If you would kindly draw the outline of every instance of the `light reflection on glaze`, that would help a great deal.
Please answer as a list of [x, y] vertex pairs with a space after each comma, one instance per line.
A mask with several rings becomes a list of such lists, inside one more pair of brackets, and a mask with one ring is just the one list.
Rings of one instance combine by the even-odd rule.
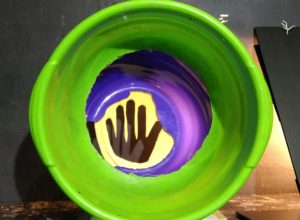
[[175, 144], [169, 155], [161, 162], [155, 166], [143, 169], [129, 169], [122, 167], [116, 167], [127, 173], [132, 173], [142, 176], [154, 176], [162, 174], [166, 174], [177, 170], [189, 160], [200, 147], [210, 128], [211, 124], [211, 114], [210, 101], [206, 91], [199, 78], [186, 66], [168, 54], [159, 51], [143, 50], [128, 54], [120, 58], [103, 70], [97, 79], [92, 89], [87, 101], [86, 112], [87, 120], [93, 122], [100, 120], [109, 106], [129, 96], [130, 91], [143, 91], [151, 94], [156, 105], [158, 117], [164, 129], [174, 138]]

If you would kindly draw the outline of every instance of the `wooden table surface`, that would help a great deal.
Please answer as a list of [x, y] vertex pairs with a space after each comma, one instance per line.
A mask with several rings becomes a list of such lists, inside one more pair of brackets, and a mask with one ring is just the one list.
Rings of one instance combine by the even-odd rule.
[[[300, 209], [300, 199], [295, 180], [295, 176], [289, 154], [284, 137], [281, 126], [276, 113], [274, 109], [274, 117], [273, 128], [270, 140], [262, 159], [244, 186], [221, 210], [224, 215], [230, 219], [236, 219], [235, 215], [236, 211], [258, 210], [285, 210]], [[73, 214], [81, 211], [76, 205], [69, 201], [60, 201], [54, 202], [36, 201], [38, 202], [33, 202], [13, 204], [4, 204], [0, 205], [0, 219], [13, 218], [18, 216], [24, 219], [27, 218], [39, 216], [47, 216], [56, 213], [69, 213]], [[249, 38], [241, 38], [241, 39], [258, 65], [259, 65], [257, 57], [254, 49], [255, 39], [247, 37]]]

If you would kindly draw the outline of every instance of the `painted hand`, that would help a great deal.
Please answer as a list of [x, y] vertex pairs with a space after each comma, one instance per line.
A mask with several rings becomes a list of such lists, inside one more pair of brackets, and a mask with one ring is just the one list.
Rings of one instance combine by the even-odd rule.
[[159, 134], [162, 128], [161, 123], [158, 121], [155, 122], [148, 136], [146, 138], [146, 107], [143, 105], [139, 106], [138, 111], [138, 134], [136, 138], [135, 131], [135, 104], [133, 100], [129, 100], [126, 104], [127, 130], [127, 140], [125, 139], [124, 130], [124, 111], [123, 106], [119, 105], [116, 110], [116, 135], [115, 133], [112, 121], [110, 118], [106, 120], [106, 125], [110, 143], [115, 154], [124, 159], [128, 160], [132, 162], [137, 162], [142, 163], [148, 161], [154, 148], [156, 142]]

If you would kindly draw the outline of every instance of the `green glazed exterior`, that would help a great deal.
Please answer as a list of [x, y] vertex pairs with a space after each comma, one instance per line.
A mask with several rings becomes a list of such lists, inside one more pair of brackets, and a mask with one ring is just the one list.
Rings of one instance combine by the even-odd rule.
[[[222, 24], [210, 15], [191, 6], [173, 1], [129, 1], [111, 6], [89, 17], [72, 30], [57, 47], [37, 79], [32, 94], [30, 105], [30, 126], [33, 138], [39, 153], [55, 180], [68, 196], [81, 207], [92, 215], [102, 219], [200, 219], [221, 208], [243, 185], [260, 159], [268, 142], [272, 126], [272, 104], [269, 92], [263, 76], [240, 41]], [[174, 173], [152, 177], [143, 177], [126, 174], [110, 166], [92, 146], [86, 126], [85, 106], [88, 95], [97, 76], [101, 70], [120, 56], [141, 49], [154, 49], [164, 51], [180, 59], [199, 74], [206, 86], [212, 103], [213, 118], [211, 130], [201, 148], [188, 163]]]

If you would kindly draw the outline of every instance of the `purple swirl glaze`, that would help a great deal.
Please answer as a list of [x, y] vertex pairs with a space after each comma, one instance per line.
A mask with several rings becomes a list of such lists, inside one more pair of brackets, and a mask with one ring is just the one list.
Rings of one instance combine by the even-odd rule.
[[132, 173], [142, 176], [153, 176], [170, 173], [176, 171], [188, 161], [201, 146], [211, 126], [211, 112], [210, 101], [205, 88], [199, 78], [185, 65], [168, 54], [159, 51], [147, 50], [142, 50], [133, 53], [127, 54], [114, 62], [101, 72], [92, 89], [87, 101], [86, 112], [87, 120], [93, 122], [100, 120], [104, 115], [107, 108], [111, 105], [119, 101], [128, 97], [131, 91], [140, 91], [147, 92], [151, 94], [156, 105], [158, 117], [163, 127], [174, 138], [174, 146], [168, 156], [157, 165], [143, 169], [130, 169], [123, 167], [116, 167], [126, 173]]

